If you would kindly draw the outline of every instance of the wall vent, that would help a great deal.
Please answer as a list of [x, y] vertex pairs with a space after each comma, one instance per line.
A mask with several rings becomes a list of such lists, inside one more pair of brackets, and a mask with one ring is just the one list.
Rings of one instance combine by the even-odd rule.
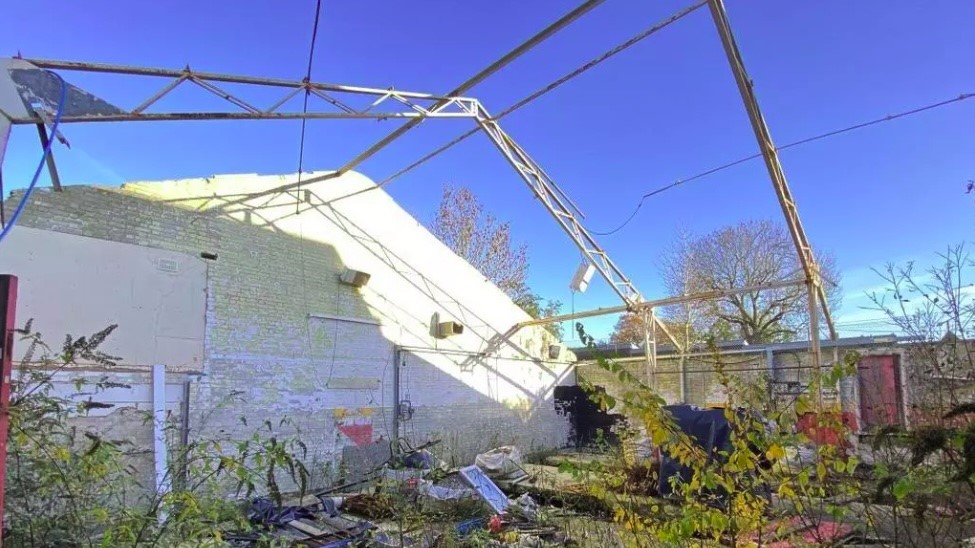
[[157, 261], [157, 266], [158, 270], [169, 273], [179, 273], [179, 265], [178, 261], [172, 259], [162, 258], [158, 258]]
[[548, 346], [548, 358], [554, 360], [559, 358], [561, 351], [561, 345], [555, 344]]
[[456, 335], [461, 335], [464, 331], [464, 326], [457, 322], [448, 321], [437, 323], [437, 338], [445, 338]]
[[340, 276], [340, 280], [342, 283], [356, 287], [362, 287], [366, 285], [372, 276], [365, 272], [349, 269], [345, 269]]

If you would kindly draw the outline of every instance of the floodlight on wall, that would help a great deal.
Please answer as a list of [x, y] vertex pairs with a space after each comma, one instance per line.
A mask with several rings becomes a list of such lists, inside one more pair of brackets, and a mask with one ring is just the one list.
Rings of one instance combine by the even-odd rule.
[[340, 280], [342, 283], [356, 287], [362, 287], [366, 285], [372, 276], [368, 273], [346, 268], [340, 276]]
[[571, 281], [569, 287], [573, 292], [584, 293], [586, 290], [595, 272], [595, 266], [591, 263], [587, 261], [583, 261], [578, 268]]
[[461, 335], [464, 331], [464, 326], [458, 322], [450, 321], [437, 323], [437, 328], [436, 330], [438, 338], [445, 338], [456, 335]]
[[548, 358], [554, 360], [559, 358], [561, 351], [561, 345], [556, 344], [548, 345]]

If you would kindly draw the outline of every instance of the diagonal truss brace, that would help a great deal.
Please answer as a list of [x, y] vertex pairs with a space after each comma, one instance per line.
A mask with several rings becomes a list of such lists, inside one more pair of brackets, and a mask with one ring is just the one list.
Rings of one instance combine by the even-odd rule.
[[527, 184], [534, 194], [597, 270], [610, 284], [616, 293], [629, 305], [637, 304], [643, 299], [632, 282], [610, 258], [606, 252], [580, 222], [563, 198], [561, 193], [554, 181], [549, 178], [538, 164], [509, 136], [481, 105], [477, 104], [473, 113], [478, 124], [509, 163]]
[[[502, 129], [497, 122], [478, 101], [472, 111], [479, 126], [505, 158], [527, 184], [533, 193], [554, 218], [559, 225], [624, 302], [629, 309], [635, 307], [643, 301], [643, 297], [632, 282], [612, 260], [607, 253], [577, 218], [582, 214], [565, 198], [565, 194], [535, 161]], [[664, 333], [677, 348], [681, 347], [678, 341], [655, 315], [651, 315], [652, 323]]]

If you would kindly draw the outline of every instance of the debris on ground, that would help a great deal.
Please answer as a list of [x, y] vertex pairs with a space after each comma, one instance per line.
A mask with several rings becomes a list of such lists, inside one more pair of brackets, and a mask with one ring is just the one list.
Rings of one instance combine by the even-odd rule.
[[402, 547], [427, 548], [437, 545], [446, 534], [476, 546], [515, 546], [534, 547], [566, 545], [570, 540], [559, 528], [541, 520], [545, 509], [538, 499], [525, 492], [509, 497], [477, 462], [485, 463], [492, 474], [510, 483], [525, 479], [530, 475], [522, 465], [520, 450], [510, 445], [478, 455], [475, 464], [457, 469], [449, 469], [425, 448], [436, 443], [415, 448], [400, 442], [397, 452], [366, 479], [330, 488], [288, 504], [279, 505], [267, 498], [258, 498], [251, 501], [248, 516], [259, 532], [229, 533], [225, 537], [233, 540], [233, 546], [256, 546], [267, 533], [285, 544], [334, 548], [345, 546]]
[[514, 446], [502, 446], [476, 456], [474, 464], [481, 469], [490, 477], [495, 480], [519, 481], [529, 475], [522, 465], [522, 458], [520, 450]]

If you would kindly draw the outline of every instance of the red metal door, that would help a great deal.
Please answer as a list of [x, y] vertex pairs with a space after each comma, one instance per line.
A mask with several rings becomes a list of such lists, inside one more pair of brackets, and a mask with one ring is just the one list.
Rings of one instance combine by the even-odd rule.
[[858, 365], [858, 374], [862, 425], [867, 430], [884, 426], [901, 424], [901, 386], [897, 356], [893, 355], [862, 356]]

